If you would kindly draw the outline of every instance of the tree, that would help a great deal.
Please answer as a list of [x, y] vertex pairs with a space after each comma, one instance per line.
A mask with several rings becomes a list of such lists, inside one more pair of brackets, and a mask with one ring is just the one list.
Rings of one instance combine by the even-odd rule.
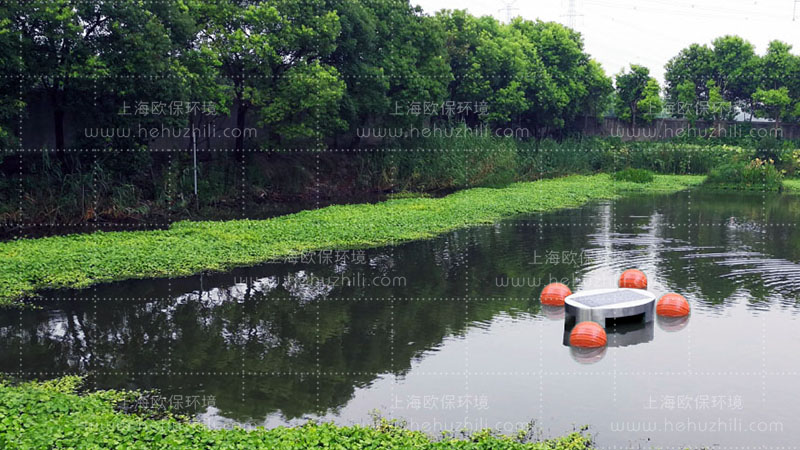
[[409, 0], [368, 0], [367, 4], [377, 17], [378, 49], [375, 53], [378, 58], [375, 63], [379, 67], [388, 83], [386, 96], [389, 107], [383, 121], [394, 121], [402, 124], [417, 123], [422, 119], [416, 116], [394, 115], [398, 106], [407, 106], [413, 102], [422, 103], [440, 104], [447, 99], [448, 85], [453, 78], [447, 58], [447, 51], [445, 45], [446, 33], [440, 22], [434, 18], [424, 15], [420, 7], [411, 5]]
[[[639, 102], [644, 99], [649, 82], [655, 80], [649, 76], [649, 69], [643, 66], [632, 64], [628, 72], [621, 72], [615, 76], [616, 86], [616, 102], [615, 109], [619, 117], [630, 122], [635, 125], [637, 122], [637, 117], [639, 109]], [[652, 83], [649, 90], [652, 95]]]
[[337, 38], [335, 50], [322, 59], [323, 63], [337, 68], [346, 84], [346, 91], [340, 103], [339, 116], [347, 123], [350, 130], [363, 125], [371, 118], [384, 113], [389, 108], [387, 96], [391, 80], [385, 76], [379, 61], [383, 39], [378, 33], [378, 20], [374, 10], [363, 0], [327, 0], [325, 8], [337, 13], [341, 30]]
[[738, 36], [727, 35], [713, 40], [714, 68], [714, 80], [723, 98], [731, 102], [744, 101], [749, 102], [758, 85], [759, 57], [756, 55], [754, 45]]
[[714, 120], [720, 120], [729, 119], [733, 116], [733, 111], [731, 102], [725, 100], [720, 90], [717, 86], [714, 80], [709, 80], [706, 87], [709, 94], [708, 106], [703, 115], [705, 119]]
[[660, 87], [658, 83], [654, 78], [650, 78], [647, 82], [642, 94], [642, 99], [638, 101], [636, 109], [642, 112], [642, 117], [645, 121], [650, 122], [660, 114], [663, 109], [663, 104], [660, 97]]
[[546, 133], [561, 133], [584, 115], [598, 115], [605, 110], [613, 87], [611, 81], [596, 62], [592, 61], [584, 51], [580, 34], [557, 23], [516, 19], [510, 24], [504, 25], [489, 17], [475, 18], [463, 11], [442, 11], [437, 16], [447, 32], [447, 48], [455, 79], [451, 84], [451, 97], [455, 99], [479, 99], [489, 102], [491, 109], [485, 120], [496, 126], [513, 122]]
[[760, 88], [768, 90], [774, 90], [786, 86], [789, 81], [796, 63], [795, 58], [791, 53], [792, 45], [776, 40], [769, 42], [767, 51], [762, 59], [760, 83]]
[[[741, 110], [745, 109], [754, 110], [754, 95], [757, 89], [774, 90], [784, 87], [788, 87], [790, 99], [800, 98], [800, 57], [791, 54], [791, 45], [776, 40], [769, 43], [767, 51], [763, 57], [759, 57], [751, 43], [738, 36], [726, 35], [713, 40], [713, 49], [705, 45], [693, 44], [683, 50], [666, 65], [667, 96], [674, 102], [680, 102], [679, 97], [687, 98], [688, 94], [685, 90], [686, 82], [691, 82], [695, 87], [694, 101], [699, 105], [709, 101], [709, 111], [704, 111], [703, 117], [712, 119], [731, 118], [735, 116], [734, 103]], [[726, 110], [724, 114], [719, 114], [719, 104]]]
[[527, 114], [536, 106], [541, 106], [552, 97], [553, 85], [535, 46], [518, 27], [502, 25], [494, 19], [486, 17], [477, 19], [461, 11], [442, 11], [436, 16], [447, 32], [447, 50], [454, 74], [454, 78], [450, 85], [450, 97], [455, 101], [488, 104], [486, 113], [478, 118], [474, 114], [463, 118], [470, 123], [478, 119], [492, 126], [505, 126], [512, 123], [520, 124], [525, 120], [533, 120]]
[[714, 57], [714, 53], [708, 46], [704, 45], [693, 44], [683, 50], [666, 64], [665, 78], [667, 95], [673, 102], [677, 102], [677, 87], [682, 83], [686, 81], [690, 81], [695, 85], [696, 91], [696, 97], [698, 101], [708, 101], [708, 94], [706, 90], [706, 85], [709, 80], [713, 79], [716, 72], [716, 65]]
[[262, 126], [268, 127], [274, 140], [312, 137], [340, 128], [342, 123], [338, 116], [338, 104], [344, 92], [344, 84], [335, 68], [321, 61], [335, 49], [336, 38], [340, 30], [337, 14], [333, 11], [326, 11], [321, 0], [298, 2], [287, 0], [272, 0], [268, 2], [253, 2], [242, 0], [216, 0], [206, 5], [203, 14], [208, 21], [200, 38], [219, 56], [221, 75], [233, 93], [235, 101], [237, 130], [236, 149], [243, 149], [248, 110], [254, 110]]
[[[478, 18], [469, 14], [464, 10], [443, 10], [436, 13], [435, 19], [441, 24], [445, 34], [445, 47], [447, 54], [447, 58], [453, 77], [448, 86], [448, 99], [457, 102], [479, 102], [488, 100], [488, 93], [484, 88], [490, 81], [487, 77], [486, 66], [478, 57], [478, 48], [484, 49], [483, 45], [486, 39], [499, 39], [501, 32], [501, 24], [492, 17], [486, 16]], [[465, 114], [458, 118], [471, 126], [479, 124], [482, 120], [477, 114]]]
[[447, 94], [447, 85], [452, 80], [445, 47], [445, 32], [440, 21], [424, 15], [419, 7], [413, 7], [408, 0], [324, 0], [325, 9], [337, 13], [341, 31], [335, 41], [336, 49], [322, 59], [323, 63], [337, 68], [347, 87], [340, 103], [339, 114], [351, 130], [364, 125], [377, 126], [418, 124], [423, 118], [419, 115], [397, 114], [413, 102], [423, 104], [443, 103]]
[[[113, 0], [101, 2], [85, 0], [33, 0], [11, 4], [11, 20], [22, 35], [21, 43], [27, 75], [35, 81], [26, 88], [41, 90], [47, 94], [53, 114], [53, 121], [56, 150], [65, 148], [65, 116], [69, 113], [91, 117], [94, 124], [101, 125], [103, 121], [118, 112], [101, 109], [114, 102], [110, 99], [127, 96], [154, 101], [154, 84], [169, 84], [169, 76], [178, 68], [169, 57], [172, 46], [169, 33], [158, 17], [135, 0]], [[88, 99], [104, 99], [96, 108], [87, 108]], [[173, 92], [165, 87], [164, 92]]]
[[[800, 104], [800, 56], [791, 53], [792, 46], [777, 40], [770, 42], [766, 53], [762, 59], [761, 83], [761, 87], [766, 90], [773, 90], [785, 87], [791, 102]], [[789, 108], [793, 115], [800, 117], [800, 115], [794, 114], [794, 108]]]
[[581, 82], [590, 59], [583, 51], [583, 41], [579, 34], [573, 30], [555, 22], [525, 21], [519, 18], [512, 22], [511, 26], [520, 30], [523, 36], [533, 44], [551, 81], [552, 92], [549, 98], [542, 102], [532, 111], [536, 116], [540, 126], [544, 125], [559, 130], [564, 128], [567, 123], [572, 121], [581, 113], [579, 109], [587, 94], [586, 86]]
[[610, 77], [606, 75], [601, 65], [596, 60], [590, 60], [585, 68], [582, 72], [582, 80], [585, 87], [586, 95], [580, 100], [579, 110], [588, 117], [600, 118], [607, 111], [613, 100], [611, 95], [614, 91], [613, 83]]
[[16, 139], [12, 131], [14, 127], [14, 119], [21, 111], [24, 106], [23, 100], [19, 96], [19, 91], [23, 69], [20, 55], [18, 33], [13, 32], [12, 23], [8, 9], [2, 8], [0, 12], [0, 147], [10, 147], [16, 143]]
[[767, 90], [759, 88], [753, 95], [756, 107], [755, 114], [759, 117], [771, 118], [775, 123], [774, 129], [779, 129], [782, 117], [787, 113], [789, 106], [792, 102], [786, 87], [782, 87], [778, 89], [771, 89]]
[[676, 114], [686, 117], [689, 122], [691, 127], [694, 127], [698, 118], [697, 101], [697, 93], [695, 84], [689, 80], [684, 80], [675, 87], [674, 94], [676, 101]]

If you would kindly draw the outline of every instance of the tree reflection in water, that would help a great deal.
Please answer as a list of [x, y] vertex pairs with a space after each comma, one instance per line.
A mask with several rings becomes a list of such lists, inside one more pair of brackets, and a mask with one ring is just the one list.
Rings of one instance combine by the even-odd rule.
[[[500, 314], [563, 320], [558, 311], [540, 311], [537, 294], [548, 281], [566, 279], [574, 289], [613, 286], [620, 271], [634, 266], [648, 272], [654, 291], [678, 291], [703, 310], [723, 310], [731, 299], [745, 297], [754, 305], [794, 307], [800, 287], [800, 232], [796, 227], [764, 225], [790, 223], [800, 214], [800, 203], [796, 198], [775, 196], [762, 205], [762, 196], [693, 192], [667, 196], [636, 197], [456, 232], [431, 240], [363, 251], [358, 258], [318, 258], [312, 262], [279, 262], [225, 273], [166, 280], [142, 280], [106, 285], [83, 291], [58, 291], [32, 301], [38, 309], [6, 310], [0, 314], [0, 361], [5, 372], [43, 379], [66, 373], [89, 374], [90, 388], [158, 388], [166, 396], [212, 396], [221, 415], [240, 422], [259, 422], [274, 412], [288, 419], [329, 412], [347, 403], [358, 389], [372, 384], [381, 374], [405, 375], [415, 362], [436, 351], [446, 338], [462, 336], [472, 326], [483, 326]], [[367, 285], [377, 279], [393, 281], [394, 285]], [[675, 330], [686, 325], [658, 324]]]

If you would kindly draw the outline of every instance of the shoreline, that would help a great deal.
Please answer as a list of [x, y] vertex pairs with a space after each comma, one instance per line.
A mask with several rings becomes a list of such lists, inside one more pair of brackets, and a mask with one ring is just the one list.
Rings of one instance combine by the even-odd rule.
[[0, 416], [7, 419], [0, 422], [0, 448], [50, 448], [54, 446], [71, 448], [128, 447], [156, 449], [243, 448], [268, 448], [301, 449], [316, 447], [353, 448], [408, 448], [431, 449], [458, 448], [492, 448], [541, 450], [578, 449], [588, 450], [592, 448], [591, 438], [577, 431], [557, 438], [532, 442], [526, 440], [527, 436], [502, 436], [490, 430], [479, 431], [464, 437], [442, 437], [435, 439], [419, 431], [413, 431], [386, 419], [377, 420], [373, 426], [339, 426], [329, 423], [308, 423], [302, 426], [248, 430], [242, 428], [214, 429], [167, 413], [160, 417], [149, 417], [146, 410], [141, 414], [120, 412], [117, 407], [128, 398], [136, 395], [136, 391], [100, 391], [77, 394], [83, 379], [74, 375], [43, 382], [26, 382], [13, 386], [0, 379]]
[[110, 232], [99, 232], [0, 242], [0, 305], [14, 305], [44, 289], [83, 288], [102, 283], [127, 280], [186, 276], [208, 271], [217, 272], [319, 250], [375, 247], [431, 238], [456, 229], [488, 224], [518, 215], [580, 206], [592, 200], [616, 198], [626, 193], [672, 193], [701, 184], [705, 177], [697, 175], [656, 175], [654, 181], [645, 184], [613, 181], [608, 174], [581, 175], [512, 184], [503, 188], [470, 188], [439, 198], [400, 198], [372, 204], [335, 205], [262, 220], [178, 222], [163, 230]]

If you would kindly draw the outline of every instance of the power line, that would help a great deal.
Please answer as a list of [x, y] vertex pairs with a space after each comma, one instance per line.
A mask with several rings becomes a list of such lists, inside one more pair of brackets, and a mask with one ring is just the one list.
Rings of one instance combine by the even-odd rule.
[[520, 9], [518, 8], [513, 7], [517, 0], [508, 0], [504, 2], [506, 6], [505, 7], [497, 10], [501, 12], [505, 11], [506, 15], [507, 23], [510, 23], [512, 19], [512, 10], [516, 10]]
[[[752, 11], [730, 10], [719, 11], [704, 8], [691, 6], [689, 11], [681, 9], [669, 8], [661, 8], [657, 6], [642, 6], [639, 4], [630, 4], [614, 2], [608, 2], [601, 0], [585, 0], [587, 4], [602, 6], [608, 8], [616, 8], [645, 13], [683, 17], [690, 19], [700, 19], [719, 18], [723, 16], [727, 16], [733, 19], [754, 20], [778, 20], [788, 17], [759, 12]], [[800, 0], [792, 0], [799, 4]]]

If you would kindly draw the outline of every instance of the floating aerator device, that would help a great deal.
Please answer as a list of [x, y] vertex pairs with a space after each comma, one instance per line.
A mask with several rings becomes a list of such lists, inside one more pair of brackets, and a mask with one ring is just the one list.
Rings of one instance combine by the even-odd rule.
[[[623, 272], [619, 278], [618, 288], [589, 290], [572, 293], [568, 286], [561, 283], [552, 283], [545, 286], [540, 295], [542, 309], [549, 318], [560, 318], [556, 311], [562, 311], [565, 318], [564, 344], [573, 347], [573, 354], [579, 362], [588, 363], [600, 360], [608, 343], [607, 327], [612, 325], [612, 346], [623, 346], [653, 340], [653, 321], [657, 313], [660, 327], [668, 331], [677, 331], [686, 326], [691, 307], [685, 297], [675, 293], [670, 293], [661, 297], [656, 307], [656, 296], [646, 290], [648, 284], [646, 275], [640, 270], [630, 269]], [[586, 354], [579, 352], [591, 352]]]

